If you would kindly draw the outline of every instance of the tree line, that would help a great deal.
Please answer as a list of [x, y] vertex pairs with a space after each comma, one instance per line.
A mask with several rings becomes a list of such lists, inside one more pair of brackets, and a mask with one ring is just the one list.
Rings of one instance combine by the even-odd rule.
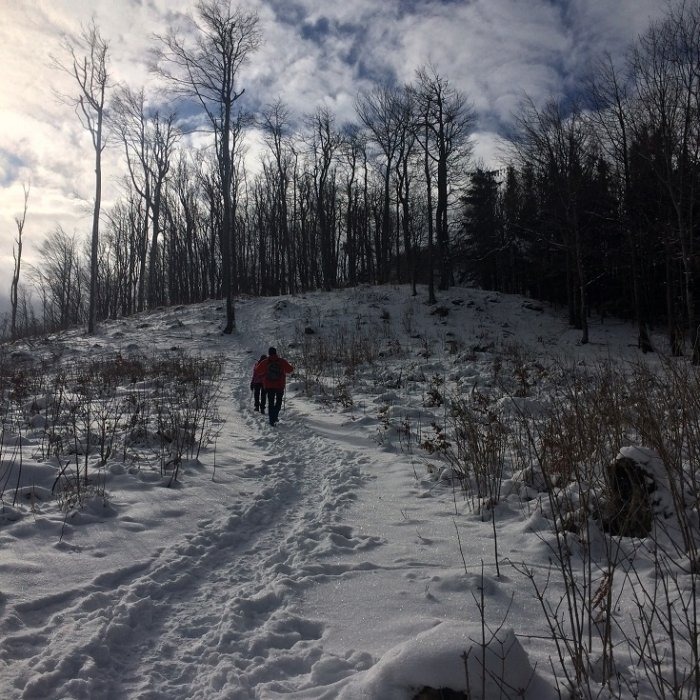
[[501, 171], [473, 170], [463, 198], [464, 235], [459, 255], [460, 267], [485, 287], [529, 295], [567, 305], [570, 323], [582, 330], [581, 342], [588, 342], [588, 322], [592, 313], [635, 319], [639, 345], [643, 351], [652, 350], [649, 328], [663, 326], [669, 341], [666, 350], [677, 356], [689, 349], [696, 364], [700, 361], [698, 294], [698, 191], [700, 177], [700, 5], [683, 1], [671, 7], [662, 19], [653, 23], [631, 48], [624, 66], [615, 66], [609, 56], [601, 56], [592, 76], [574, 101], [552, 100], [541, 107], [526, 99], [515, 124], [508, 165]]
[[[188, 32], [170, 30], [154, 39], [157, 48], [153, 69], [179, 99], [160, 103], [145, 91], [109, 83], [109, 48], [94, 23], [84, 29], [80, 39], [66, 45], [60, 67], [72, 76], [78, 88], [71, 102], [93, 140], [96, 180], [92, 236], [87, 243], [58, 227], [45, 238], [40, 263], [25, 274], [40, 300], [36, 313], [18, 284], [21, 247], [14, 253], [12, 335], [29, 326], [47, 329], [94, 322], [168, 304], [185, 304], [216, 297], [226, 301], [225, 333], [235, 328], [234, 296], [287, 294], [349, 285], [397, 282], [428, 285], [428, 302], [435, 303], [437, 292], [457, 283], [469, 283], [566, 305], [571, 323], [581, 329], [581, 343], [588, 343], [591, 314], [615, 315], [636, 320], [640, 348], [651, 351], [650, 328], [664, 324], [673, 354], [690, 351], [698, 362], [698, 267], [696, 211], [700, 140], [700, 7], [680, 1], [638, 39], [621, 67], [604, 55], [575, 99], [553, 99], [541, 106], [525, 98], [497, 171], [471, 161], [471, 138], [477, 121], [467, 97], [432, 66], [421, 67], [408, 85], [379, 84], [357, 95], [354, 123], [340, 123], [326, 106], [298, 118], [279, 98], [252, 114], [242, 107], [244, 69], [262, 40], [257, 16], [224, 0], [199, 1]], [[100, 210], [101, 158], [107, 139], [124, 154], [125, 170], [120, 200], [107, 211]], [[187, 137], [193, 123], [207, 131], [207, 139]], [[17, 220], [19, 244], [27, 208], [26, 195], [24, 215]]]

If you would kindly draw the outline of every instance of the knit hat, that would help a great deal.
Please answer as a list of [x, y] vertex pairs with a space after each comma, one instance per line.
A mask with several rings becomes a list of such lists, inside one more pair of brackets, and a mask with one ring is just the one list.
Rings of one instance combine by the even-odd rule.
[[276, 355], [277, 353], [276, 348], [271, 346], [268, 350], [268, 355]]

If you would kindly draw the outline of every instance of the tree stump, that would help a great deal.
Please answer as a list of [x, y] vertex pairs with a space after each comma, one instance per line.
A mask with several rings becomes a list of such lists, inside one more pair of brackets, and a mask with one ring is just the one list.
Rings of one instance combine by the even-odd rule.
[[653, 513], [650, 496], [655, 486], [653, 478], [639, 463], [628, 457], [619, 457], [606, 467], [606, 476], [608, 488], [603, 524], [606, 531], [616, 536], [633, 537], [647, 537], [651, 531]]

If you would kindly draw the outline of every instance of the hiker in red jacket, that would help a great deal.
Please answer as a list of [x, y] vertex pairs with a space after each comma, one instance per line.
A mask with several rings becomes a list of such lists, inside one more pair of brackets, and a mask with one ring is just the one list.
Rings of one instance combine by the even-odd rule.
[[281, 407], [286, 383], [286, 375], [292, 373], [294, 370], [293, 366], [283, 358], [277, 355], [276, 348], [270, 347], [268, 351], [268, 357], [258, 363], [263, 377], [263, 386], [267, 395], [268, 403], [268, 412], [270, 425], [274, 426], [277, 421]]
[[254, 410], [259, 411], [264, 414], [265, 412], [266, 398], [267, 394], [264, 387], [264, 370], [260, 368], [262, 361], [266, 359], [267, 355], [263, 354], [256, 363], [253, 369], [253, 375], [251, 381], [250, 387], [254, 394]]

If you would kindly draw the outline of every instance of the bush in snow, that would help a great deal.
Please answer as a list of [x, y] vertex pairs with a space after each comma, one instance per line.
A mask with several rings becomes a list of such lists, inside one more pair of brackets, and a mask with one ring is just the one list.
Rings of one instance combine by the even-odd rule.
[[196, 460], [203, 445], [207, 442], [216, 404], [222, 363], [221, 358], [196, 358], [177, 353], [152, 357], [124, 357], [121, 353], [80, 361], [66, 361], [51, 371], [38, 359], [29, 371], [26, 357], [20, 365], [0, 364], [0, 498], [9, 489], [14, 490], [13, 503], [26, 484], [21, 446], [29, 441], [36, 446], [35, 458], [48, 463], [55, 463], [53, 490], [62, 506], [72, 510], [94, 495], [104, 496], [104, 467], [109, 461], [120, 460], [144, 466], [155, 462], [160, 473], [171, 485], [176, 480], [183, 460]]

